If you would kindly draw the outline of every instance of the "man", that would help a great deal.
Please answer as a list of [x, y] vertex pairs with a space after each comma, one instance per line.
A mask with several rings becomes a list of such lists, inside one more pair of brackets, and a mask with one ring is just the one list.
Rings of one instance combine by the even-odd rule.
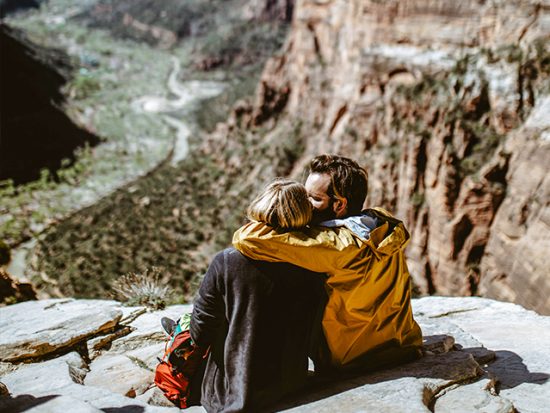
[[378, 367], [410, 360], [419, 356], [422, 343], [421, 330], [412, 317], [410, 279], [403, 252], [409, 236], [402, 223], [380, 207], [361, 211], [368, 189], [367, 172], [351, 159], [333, 155], [321, 155], [311, 161], [306, 187], [314, 212], [313, 222], [319, 224], [300, 231], [283, 233], [262, 223], [250, 222], [235, 233], [233, 243], [236, 249], [252, 259], [277, 262], [284, 261], [318, 272], [328, 273], [327, 285], [328, 299], [323, 319], [323, 329], [331, 355], [331, 365], [342, 370], [353, 370]]
[[316, 224], [336, 218], [341, 218], [360, 214], [368, 191], [368, 177], [367, 172], [351, 159], [343, 157], [327, 155], [321, 155], [312, 159], [310, 163], [310, 173], [305, 184], [309, 199], [314, 209], [312, 224]]

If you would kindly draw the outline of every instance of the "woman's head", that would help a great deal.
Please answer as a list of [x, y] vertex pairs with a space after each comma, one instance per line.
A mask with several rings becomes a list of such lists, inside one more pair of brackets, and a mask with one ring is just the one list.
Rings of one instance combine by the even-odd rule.
[[248, 208], [247, 213], [248, 218], [255, 221], [264, 222], [273, 227], [287, 230], [292, 229], [298, 229], [304, 227], [311, 221], [312, 215], [312, 208], [307, 196], [307, 192], [302, 184], [288, 179], [278, 178], [268, 185], [263, 192], [254, 199]]

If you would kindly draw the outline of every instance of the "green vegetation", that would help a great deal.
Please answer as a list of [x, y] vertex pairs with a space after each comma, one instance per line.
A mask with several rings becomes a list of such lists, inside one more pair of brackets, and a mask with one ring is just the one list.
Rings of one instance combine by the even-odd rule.
[[[496, 132], [496, 127], [491, 122], [488, 94], [489, 86], [484, 73], [478, 69], [475, 63], [479, 56], [467, 55], [457, 61], [453, 69], [449, 72], [427, 75], [414, 85], [398, 87], [392, 101], [395, 110], [392, 126], [397, 132], [396, 136], [411, 135], [427, 141], [432, 135], [435, 121], [439, 123], [439, 128], [446, 130], [449, 136], [446, 143], [451, 158], [457, 160], [458, 179], [475, 174], [492, 156], [504, 136]], [[462, 144], [466, 148], [455, 148], [451, 137], [458, 134], [464, 136]], [[423, 197], [415, 193], [411, 202], [416, 206], [423, 204]]]
[[414, 192], [411, 198], [411, 203], [415, 208], [419, 208], [420, 207], [424, 204], [425, 200], [425, 196], [423, 192], [417, 192]]
[[235, 129], [222, 136], [216, 136], [220, 143], [212, 142], [213, 152], [197, 152], [177, 166], [163, 165], [155, 172], [105, 198], [96, 204], [75, 214], [52, 228], [36, 247], [35, 281], [41, 289], [52, 292], [56, 290], [39, 276], [41, 271], [55, 276], [57, 287], [66, 295], [81, 297], [100, 297], [112, 290], [111, 282], [120, 274], [136, 272], [136, 268], [162, 266], [170, 276], [168, 282], [174, 293], [172, 302], [181, 302], [192, 297], [198, 285], [197, 279], [203, 274], [215, 253], [229, 245], [234, 230], [242, 224], [247, 204], [271, 178], [286, 175], [300, 153], [302, 125], [298, 124], [282, 124], [276, 129], [256, 128], [249, 130]]
[[212, 132], [218, 123], [226, 121], [228, 115], [236, 101], [253, 95], [259, 79], [259, 71], [252, 71], [252, 73], [239, 72], [235, 79], [231, 80], [231, 85], [225, 89], [220, 95], [210, 98], [202, 100], [196, 107], [193, 112], [193, 116], [195, 119], [199, 128], [206, 132]]
[[[75, 154], [76, 162], [71, 165], [67, 162], [53, 175], [43, 175], [39, 181], [15, 187], [11, 181], [0, 182], [2, 201], [0, 208], [0, 238], [12, 247], [39, 234], [47, 227], [58, 222], [74, 211], [87, 206], [121, 186], [130, 182], [151, 171], [168, 157], [173, 146], [174, 132], [158, 114], [137, 110], [137, 101], [145, 96], [167, 96], [167, 79], [173, 67], [172, 58], [177, 57], [182, 64], [181, 78], [228, 81], [228, 85], [220, 96], [205, 101], [196, 109], [170, 115], [186, 119], [191, 127], [197, 122], [199, 129], [212, 131], [216, 123], [224, 120], [235, 101], [252, 94], [264, 62], [281, 43], [286, 29], [285, 24], [278, 25], [265, 21], [245, 25], [242, 20], [227, 18], [232, 7], [231, 2], [220, 1], [210, 2], [191, 0], [187, 2], [171, 1], [163, 2], [162, 6], [155, 2], [126, 2], [102, 1], [116, 8], [113, 21], [98, 22], [92, 19], [86, 8], [94, 6], [85, 1], [51, 0], [39, 9], [6, 19], [7, 23], [24, 31], [32, 41], [44, 47], [54, 46], [71, 51], [71, 59], [78, 68], [63, 90], [67, 98], [66, 111], [75, 122], [99, 135], [105, 144], [93, 149], [84, 148]], [[177, 32], [178, 40], [173, 49], [167, 50], [137, 42], [136, 32], [113, 37], [113, 33], [122, 28], [122, 17], [117, 10], [135, 13], [141, 21], [150, 24], [160, 21], [164, 28]], [[222, 57], [223, 63], [216, 70], [200, 71], [203, 60]], [[206, 40], [218, 26], [230, 35], [205, 47]], [[186, 30], [191, 22], [196, 25], [192, 37]], [[251, 46], [260, 39], [263, 45]]]
[[[109, 22], [90, 19], [82, 3], [52, 0], [39, 9], [13, 19], [9, 23], [24, 30], [32, 40], [46, 47], [53, 44], [72, 51], [72, 58], [78, 68], [64, 90], [68, 100], [66, 109], [71, 118], [95, 132], [105, 142], [92, 150], [84, 148], [73, 165], [65, 162], [62, 169], [31, 184], [15, 187], [7, 181], [0, 188], [7, 201], [0, 212], [0, 235], [10, 247], [41, 233], [29, 273], [38, 287], [50, 293], [79, 297], [105, 297], [136, 281], [136, 277], [152, 277], [144, 268], [161, 267], [171, 276], [162, 283], [175, 293], [165, 298], [153, 287], [143, 287], [133, 302], [158, 306], [190, 299], [215, 252], [228, 246], [233, 232], [242, 222], [244, 209], [256, 191], [274, 176], [288, 173], [303, 149], [300, 124], [282, 125], [276, 129], [260, 126], [251, 130], [237, 129], [208, 137], [204, 131], [213, 131], [217, 123], [225, 120], [235, 101], [248, 97], [253, 93], [265, 60], [281, 45], [287, 28], [285, 24], [265, 21], [245, 22], [229, 12], [233, 2], [167, 1], [162, 6], [157, 2], [116, 2], [105, 0], [119, 11], [130, 11], [140, 22], [153, 25], [160, 21], [165, 29], [175, 31], [179, 39], [170, 50], [148, 46], [157, 42], [121, 23], [122, 15]], [[173, 56], [181, 62], [180, 78], [225, 81], [227, 86], [222, 94], [178, 113], [169, 113], [174, 118], [184, 118], [193, 132], [190, 143], [192, 154], [175, 168], [164, 161], [170, 153], [174, 132], [164, 121], [162, 115], [137, 110], [137, 102], [145, 96], [169, 97], [166, 80], [173, 69]], [[203, 139], [213, 139], [212, 150], [199, 150]]]
[[[67, 161], [53, 177], [44, 172], [40, 180], [16, 187], [10, 181], [0, 183], [2, 202], [0, 209], [0, 238], [12, 247], [31, 237], [35, 236], [45, 228], [73, 211], [85, 206], [123, 184], [150, 170], [169, 155], [173, 140], [173, 133], [157, 115], [146, 113], [138, 113], [132, 106], [132, 102], [146, 93], [153, 95], [166, 89], [166, 80], [171, 67], [170, 55], [166, 52], [140, 46], [132, 43], [115, 41], [104, 32], [95, 31], [91, 32], [81, 25], [70, 21], [57, 25], [43, 23], [48, 15], [61, 12], [68, 5], [59, 0], [50, 2], [38, 11], [29, 12], [17, 19], [9, 19], [8, 23], [24, 30], [31, 40], [44, 47], [52, 46], [61, 47], [72, 39], [84, 39], [80, 48], [71, 58], [81, 67], [67, 84], [64, 92], [67, 97], [66, 112], [76, 122], [92, 130], [110, 145], [101, 145], [93, 150], [84, 147], [75, 153], [76, 162], [71, 166]], [[86, 67], [89, 61], [95, 61], [94, 66]], [[143, 67], [151, 68], [151, 72], [144, 73]], [[151, 148], [152, 136], [156, 144]]]
[[86, 70], [85, 69], [81, 69], [78, 74], [73, 80], [70, 89], [70, 93], [74, 98], [79, 99], [84, 99], [91, 96], [101, 90], [101, 85], [98, 79]]
[[284, 24], [267, 24], [264, 22], [241, 22], [235, 25], [211, 32], [202, 39], [199, 39], [201, 46], [200, 52], [198, 52], [202, 66], [206, 69], [210, 69], [221, 65], [225, 66], [244, 65], [255, 64], [259, 59], [263, 61], [266, 51], [274, 52], [281, 47], [283, 38], [287, 28]]
[[461, 127], [477, 142], [472, 147], [467, 156], [461, 159], [459, 165], [459, 174], [462, 176], [475, 175], [480, 169], [480, 168], [488, 162], [500, 143], [502, 142], [504, 135], [497, 133], [494, 128], [476, 122], [468, 121], [461, 122]]

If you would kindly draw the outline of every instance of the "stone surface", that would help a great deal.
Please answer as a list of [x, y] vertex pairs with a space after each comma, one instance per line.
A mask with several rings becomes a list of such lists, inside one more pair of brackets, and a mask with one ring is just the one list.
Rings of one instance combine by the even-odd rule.
[[123, 354], [105, 354], [95, 359], [89, 366], [90, 370], [85, 379], [84, 384], [104, 388], [110, 391], [124, 395], [134, 394], [139, 395], [144, 393], [154, 386], [154, 370], [158, 362], [157, 357], [162, 357], [164, 350], [164, 343], [159, 343], [127, 352]]
[[[61, 357], [41, 363], [27, 365], [1, 379], [11, 393], [11, 399], [1, 399], [0, 408], [28, 406], [34, 406], [37, 412], [51, 412], [56, 407], [65, 406], [72, 400], [79, 401], [75, 404], [76, 410], [68, 410], [78, 412], [84, 412], [109, 409], [117, 409], [128, 412], [136, 411], [149, 412], [179, 411], [180, 409], [151, 406], [141, 401], [123, 396], [98, 387], [82, 385], [87, 366], [79, 355], [74, 352]], [[55, 400], [60, 395], [59, 400]]]
[[151, 405], [158, 406], [173, 407], [173, 405], [164, 395], [161, 390], [157, 387], [153, 387], [142, 394], [136, 396], [136, 399], [144, 402]]
[[457, 298], [427, 297], [413, 302], [414, 313], [421, 313], [433, 320], [443, 319], [447, 325], [453, 325], [469, 334], [489, 349], [495, 351], [496, 356], [495, 361], [484, 367], [488, 376], [497, 380], [497, 388], [500, 396], [510, 401], [518, 411], [535, 413], [547, 410], [550, 397], [550, 317], [541, 316], [516, 305], [480, 298]]
[[101, 354], [102, 350], [108, 348], [115, 339], [122, 337], [129, 334], [132, 330], [132, 328], [128, 326], [125, 326], [112, 333], [98, 336], [92, 339], [88, 340], [87, 345], [88, 354], [89, 358], [93, 360]]
[[15, 372], [6, 375], [2, 377], [2, 381], [7, 387], [12, 396], [25, 395], [41, 396], [50, 395], [56, 390], [62, 388], [81, 382], [85, 374], [86, 365], [79, 354], [75, 352], [71, 352], [64, 356], [40, 363], [35, 363], [23, 366]]
[[116, 307], [115, 301], [90, 300], [56, 299], [50, 300], [26, 302], [6, 307], [0, 309], [0, 361], [17, 361], [39, 357], [73, 346], [98, 333], [112, 328], [116, 325], [122, 314]]
[[529, 305], [537, 312], [548, 313], [550, 304], [550, 255], [546, 252], [550, 250], [550, 177], [548, 173], [548, 163], [550, 159], [550, 141], [540, 137], [550, 130], [549, 120], [550, 96], [535, 106], [525, 126], [509, 137], [504, 149], [511, 154], [510, 165], [506, 179], [508, 183], [506, 196], [495, 217], [481, 266], [481, 279], [479, 291], [486, 296], [497, 299], [516, 302], [525, 306]]
[[111, 352], [124, 352], [152, 344], [161, 342], [165, 342], [167, 335], [160, 327], [160, 319], [163, 317], [168, 317], [176, 320], [180, 318], [184, 313], [188, 313], [192, 311], [192, 305], [175, 305], [169, 307], [164, 310], [151, 313], [144, 313], [133, 320], [126, 323], [124, 323], [134, 330], [129, 334], [113, 341], [111, 347]]
[[0, 408], [6, 412], [19, 412], [23, 411], [29, 413], [44, 413], [63, 412], [86, 413], [101, 413], [104, 411], [94, 407], [87, 403], [72, 397], [55, 395], [39, 397], [35, 397], [27, 395], [23, 395], [5, 400], [0, 400]]
[[[546, 411], [550, 393], [550, 319], [516, 305], [483, 298], [428, 297], [413, 300], [414, 315], [424, 331], [425, 356], [416, 361], [387, 369], [337, 380], [313, 379], [303, 392], [293, 395], [273, 407], [273, 411], [313, 412], [381, 412], [396, 413], [435, 412], [538, 413]], [[0, 399], [0, 410], [28, 408], [36, 412], [62, 411], [89, 412], [115, 410], [130, 413], [135, 411], [152, 412], [177, 411], [153, 384], [153, 371], [163, 352], [166, 337], [161, 331], [160, 318], [166, 316], [176, 318], [191, 310], [191, 306], [173, 306], [161, 311], [142, 313], [139, 308], [125, 308], [112, 301], [96, 301], [95, 308], [115, 308], [124, 315], [127, 325], [118, 324], [114, 330], [130, 327], [134, 329], [130, 334], [116, 339], [88, 364], [74, 351], [50, 360], [28, 364], [21, 363], [4, 369], [0, 379], [11, 395]], [[6, 328], [12, 335], [18, 326], [9, 324]], [[201, 407], [192, 407], [189, 412], [205, 412]], [[72, 303], [87, 304], [88, 300], [76, 300]], [[78, 344], [81, 351], [86, 347]]]
[[516, 411], [512, 403], [508, 400], [495, 394], [491, 394], [490, 390], [491, 380], [482, 380], [482, 381], [452, 389], [436, 400], [434, 411], [441, 413], [452, 413], [456, 412], [467, 413], [515, 413]]
[[317, 411], [324, 412], [336, 411], [341, 412], [375, 411], [380, 412], [430, 412], [428, 406], [431, 399], [441, 390], [454, 383], [474, 379], [480, 374], [478, 365], [468, 353], [456, 351], [441, 355], [427, 356], [418, 361], [400, 366], [395, 368], [332, 384], [324, 389], [315, 391], [303, 398], [294, 399], [290, 404], [300, 404], [289, 410], [297, 412]]
[[[546, 333], [550, 319], [526, 310], [519, 306], [480, 298], [458, 298], [428, 297], [413, 301], [415, 316], [423, 328], [424, 340], [430, 350], [439, 352], [403, 366], [312, 389], [303, 397], [281, 404], [281, 408], [297, 412], [319, 411], [358, 412], [494, 412], [505, 413], [517, 411], [526, 412], [541, 412], [548, 408], [544, 401], [550, 399], [550, 361]], [[543, 337], [538, 337], [538, 332], [543, 330]], [[452, 347], [453, 336], [455, 343]]]

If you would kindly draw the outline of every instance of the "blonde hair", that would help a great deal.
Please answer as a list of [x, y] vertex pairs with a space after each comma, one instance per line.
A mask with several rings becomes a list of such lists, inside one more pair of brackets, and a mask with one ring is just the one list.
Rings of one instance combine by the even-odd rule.
[[248, 219], [266, 223], [272, 227], [286, 230], [291, 229], [298, 229], [306, 226], [312, 220], [312, 207], [308, 199], [307, 192], [304, 186], [297, 182], [287, 179], [281, 178], [277, 178], [265, 188], [263, 192], [254, 199], [247, 210], [247, 215]]

